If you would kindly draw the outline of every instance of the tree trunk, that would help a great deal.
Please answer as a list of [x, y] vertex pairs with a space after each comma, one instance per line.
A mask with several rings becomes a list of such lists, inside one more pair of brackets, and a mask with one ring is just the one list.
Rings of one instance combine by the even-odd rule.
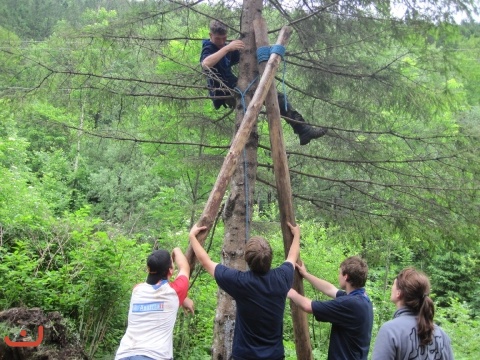
[[[246, 264], [244, 258], [244, 246], [250, 235], [249, 232], [257, 167], [258, 132], [255, 125], [245, 146], [243, 157], [238, 161], [236, 170], [232, 178], [230, 194], [226, 203], [223, 216], [225, 227], [224, 244], [222, 254], [222, 263], [230, 267], [246, 271]], [[256, 51], [253, 26], [254, 15], [263, 9], [263, 4], [261, 0], [244, 0], [241, 28], [242, 39], [246, 45], [241, 57], [239, 68], [239, 79], [238, 86], [241, 91], [245, 91], [258, 74], [256, 63]], [[223, 291], [219, 289], [214, 331], [214, 341], [212, 349], [212, 359], [219, 360], [228, 360], [231, 356], [236, 308], [235, 303], [231, 297]], [[244, 116], [244, 111], [242, 107], [242, 102], [237, 100], [237, 108], [236, 129], [240, 126]], [[245, 102], [247, 106], [259, 82], [254, 82], [245, 95]]]

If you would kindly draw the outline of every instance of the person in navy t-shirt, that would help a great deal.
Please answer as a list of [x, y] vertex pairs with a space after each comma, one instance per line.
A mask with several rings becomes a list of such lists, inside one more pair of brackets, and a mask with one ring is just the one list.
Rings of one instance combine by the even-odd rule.
[[286, 261], [277, 268], [271, 269], [272, 257], [272, 250], [268, 242], [260, 236], [254, 236], [245, 244], [244, 258], [250, 270], [242, 271], [224, 266], [212, 261], [197, 239], [197, 235], [206, 229], [205, 225], [199, 228], [196, 224], [191, 229], [189, 237], [192, 248], [199, 262], [216, 281], [219, 287], [235, 299], [236, 303], [236, 315], [232, 351], [232, 360], [256, 360], [260, 359], [279, 360], [284, 359], [283, 332], [283, 319], [287, 294], [293, 284], [295, 264], [299, 254], [300, 230], [298, 226], [294, 226], [288, 223], [293, 236], [293, 240]]
[[341, 290], [337, 289], [334, 285], [307, 272], [304, 264], [296, 265], [301, 276], [309, 282], [318, 290], [334, 299], [327, 301], [313, 301], [299, 294], [293, 289], [289, 290], [288, 297], [307, 313], [313, 313], [317, 321], [328, 322], [332, 324], [328, 354], [328, 360], [367, 360], [370, 345], [373, 321], [373, 306], [364, 289], [367, 278], [368, 268], [364, 260], [359, 257], [355, 256], [346, 259], [341, 263], [338, 277]]

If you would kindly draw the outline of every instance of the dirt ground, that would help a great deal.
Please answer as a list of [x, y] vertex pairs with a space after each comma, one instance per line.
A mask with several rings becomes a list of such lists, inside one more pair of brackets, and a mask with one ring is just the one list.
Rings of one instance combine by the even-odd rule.
[[[57, 312], [44, 313], [41, 309], [37, 308], [28, 309], [26, 308], [12, 308], [7, 310], [0, 312], [0, 360], [88, 360], [75, 336], [69, 332], [61, 315]], [[43, 338], [39, 346], [34, 347], [30, 346], [26, 347], [22, 346], [22, 343], [29, 342], [34, 342], [40, 340], [38, 332], [41, 325], [43, 328]], [[10, 341], [12, 346], [8, 345], [5, 339], [7, 336]]]

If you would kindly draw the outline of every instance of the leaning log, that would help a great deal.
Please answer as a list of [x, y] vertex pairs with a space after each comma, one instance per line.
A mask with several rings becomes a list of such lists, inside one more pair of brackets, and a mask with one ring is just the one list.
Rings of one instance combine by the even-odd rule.
[[[288, 254], [293, 238], [287, 222], [295, 224], [295, 215], [292, 200], [292, 195], [289, 170], [282, 129], [277, 93], [275, 86], [270, 86], [270, 89], [260, 89], [263, 91], [267, 90], [267, 94], [265, 102], [269, 127], [271, 150], [275, 176], [282, 232], [283, 236], [285, 256]], [[310, 341], [309, 328], [306, 313], [291, 301], [290, 303], [296, 348], [297, 359], [313, 360], [312, 350]], [[260, 17], [254, 20], [255, 37], [257, 49], [262, 47], [269, 46], [266, 21]], [[295, 272], [293, 288], [301, 294], [304, 294], [303, 282], [298, 272]], [[285, 38], [286, 40], [290, 37], [292, 30], [288, 27], [284, 27], [281, 32], [279, 38]], [[262, 62], [258, 64], [260, 74], [265, 73], [270, 65]], [[300, 256], [297, 261], [301, 261]]]

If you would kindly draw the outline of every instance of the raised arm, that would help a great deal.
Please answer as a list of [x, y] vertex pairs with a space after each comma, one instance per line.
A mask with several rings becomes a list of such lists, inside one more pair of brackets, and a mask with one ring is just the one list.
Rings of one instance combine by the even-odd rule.
[[299, 256], [300, 248], [300, 229], [298, 225], [294, 226], [291, 223], [287, 222], [287, 224], [292, 232], [293, 238], [286, 261], [290, 262], [295, 266], [297, 260]]
[[311, 274], [307, 272], [306, 268], [304, 263], [300, 264], [296, 264], [296, 267], [302, 277], [314, 286], [315, 288], [331, 298], [336, 298], [336, 293], [337, 295], [338, 289], [334, 285], [325, 280], [318, 278]]
[[197, 236], [200, 232], [205, 230], [208, 228], [205, 226], [199, 227], [195, 224], [191, 229], [189, 235], [189, 240], [193, 250], [199, 262], [211, 276], [214, 276], [214, 270], [218, 263], [213, 262], [210, 258], [208, 254], [203, 247], [198, 241]]
[[190, 273], [190, 267], [188, 261], [183, 253], [180, 248], [177, 247], [173, 249], [172, 254], [172, 258], [176, 265], [178, 269], [178, 276], [183, 275], [185, 275], [188, 280]]
[[202, 66], [205, 70], [206, 69], [213, 67], [229, 52], [242, 49], [246, 46], [242, 40], [233, 40], [228, 44], [221, 48], [216, 52], [206, 57], [202, 62]]

